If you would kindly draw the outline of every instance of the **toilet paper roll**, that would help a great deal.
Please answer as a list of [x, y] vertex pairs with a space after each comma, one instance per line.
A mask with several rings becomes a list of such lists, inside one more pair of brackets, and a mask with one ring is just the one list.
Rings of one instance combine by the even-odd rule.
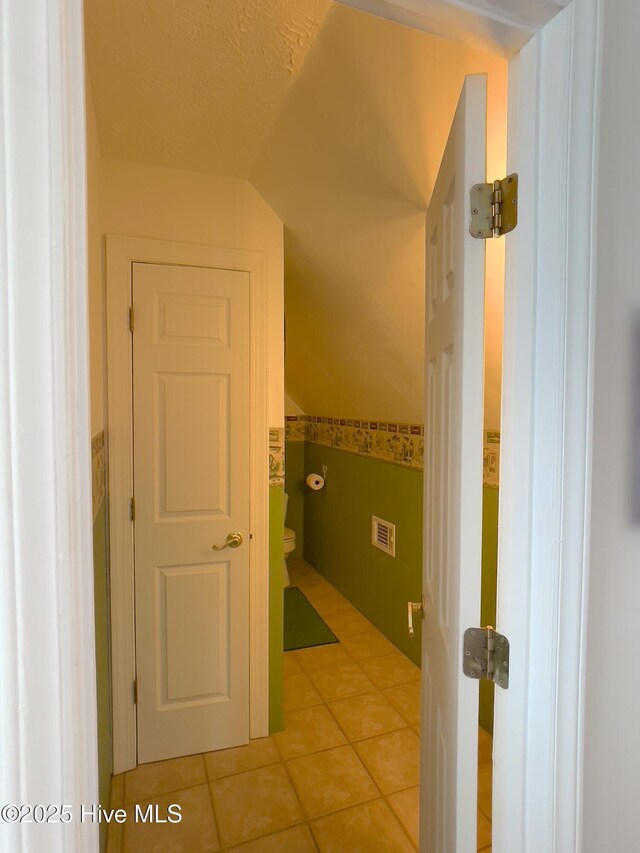
[[306, 482], [310, 489], [315, 490], [315, 491], [320, 490], [324, 487], [325, 482], [323, 477], [315, 473], [309, 474], [306, 479]]

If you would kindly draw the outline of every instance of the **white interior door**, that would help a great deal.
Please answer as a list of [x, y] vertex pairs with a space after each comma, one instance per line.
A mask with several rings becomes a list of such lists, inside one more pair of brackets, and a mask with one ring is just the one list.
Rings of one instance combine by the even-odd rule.
[[485, 245], [469, 235], [469, 188], [486, 178], [486, 77], [473, 74], [465, 82], [427, 214], [426, 237], [426, 358], [424, 595], [422, 738], [422, 769], [421, 849], [427, 853], [471, 853], [476, 847], [478, 684], [462, 675], [462, 632], [479, 620], [481, 580], [484, 291]]
[[[133, 337], [136, 651], [138, 691], [137, 720], [139, 764], [248, 742], [249, 729], [249, 488], [250, 360], [249, 272], [173, 265], [134, 263], [132, 280], [135, 328]], [[244, 543], [215, 552], [211, 547], [224, 545], [230, 533], [239, 533]]]

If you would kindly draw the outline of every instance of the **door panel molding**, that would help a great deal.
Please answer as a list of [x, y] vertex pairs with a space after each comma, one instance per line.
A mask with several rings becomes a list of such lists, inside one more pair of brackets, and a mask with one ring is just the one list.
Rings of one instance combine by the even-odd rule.
[[127, 237], [106, 235], [106, 292], [109, 486], [113, 737], [113, 773], [117, 774], [136, 766], [136, 714], [132, 688], [135, 672], [133, 524], [130, 519], [130, 501], [133, 491], [132, 340], [128, 319], [131, 300], [133, 262], [224, 268], [248, 272], [250, 276], [251, 376], [252, 399], [250, 469], [251, 486], [250, 507], [251, 518], [249, 623], [250, 629], [250, 736], [254, 738], [268, 735], [268, 474], [266, 462], [268, 450], [266, 318], [267, 312], [266, 257], [263, 253]]

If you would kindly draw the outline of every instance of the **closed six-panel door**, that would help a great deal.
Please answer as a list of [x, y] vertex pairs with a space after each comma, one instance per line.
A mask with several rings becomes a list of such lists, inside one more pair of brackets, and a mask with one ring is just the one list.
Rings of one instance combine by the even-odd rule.
[[[132, 274], [134, 316], [133, 363], [135, 539], [135, 587], [138, 747], [138, 763], [143, 763], [247, 743], [249, 730], [249, 483], [250, 361], [249, 272], [203, 267], [134, 263]], [[231, 533], [239, 533], [243, 542], [236, 547], [224, 547]]]

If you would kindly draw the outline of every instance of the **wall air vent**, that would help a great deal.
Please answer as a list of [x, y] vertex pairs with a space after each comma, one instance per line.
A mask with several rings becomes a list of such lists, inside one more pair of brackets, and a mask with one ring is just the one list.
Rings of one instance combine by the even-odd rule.
[[374, 546], [390, 556], [395, 557], [395, 525], [381, 519], [372, 515], [372, 543]]

